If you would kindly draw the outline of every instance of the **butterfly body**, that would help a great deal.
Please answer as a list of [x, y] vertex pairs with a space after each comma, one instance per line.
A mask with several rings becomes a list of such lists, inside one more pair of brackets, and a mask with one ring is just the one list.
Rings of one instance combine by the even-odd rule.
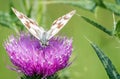
[[77, 11], [74, 10], [66, 14], [61, 17], [60, 17], [53, 22], [51, 27], [50, 30], [46, 31], [41, 27], [39, 27], [37, 23], [31, 19], [27, 17], [27, 16], [13, 8], [12, 9], [15, 14], [23, 24], [28, 30], [31, 34], [39, 40], [40, 40], [41, 45], [44, 46], [48, 45], [48, 41], [56, 34], [60, 31], [71, 18], [75, 13]]
[[46, 38], [47, 36], [47, 32], [44, 32], [42, 35], [42, 37], [40, 41], [42, 46], [43, 46], [43, 47], [48, 45], [48, 39]]

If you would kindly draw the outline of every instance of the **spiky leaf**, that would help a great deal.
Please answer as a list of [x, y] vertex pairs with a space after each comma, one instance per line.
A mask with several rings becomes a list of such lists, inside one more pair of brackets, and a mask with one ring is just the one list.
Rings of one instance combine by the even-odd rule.
[[116, 25], [115, 32], [114, 30], [114, 35], [118, 37], [119, 39], [120, 37], [120, 20], [119, 20]]
[[108, 76], [109, 76], [109, 79], [120, 79], [120, 76], [115, 67], [112, 63], [111, 61], [104, 53], [96, 44], [92, 43], [91, 44], [92, 48], [94, 49], [97, 55], [104, 67]]
[[112, 32], [103, 26], [96, 22], [84, 16], [81, 16], [84, 20], [91, 24], [95, 27], [99, 29], [109, 35], [112, 36]]

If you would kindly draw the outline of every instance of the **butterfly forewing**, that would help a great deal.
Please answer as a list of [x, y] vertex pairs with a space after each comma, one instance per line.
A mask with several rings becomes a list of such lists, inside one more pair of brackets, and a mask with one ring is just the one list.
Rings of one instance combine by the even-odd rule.
[[27, 16], [13, 8], [12, 9], [15, 14], [23, 24], [31, 33], [32, 35], [33, 33], [33, 37], [34, 35], [37, 39], [41, 40], [39, 39], [42, 39], [42, 34], [45, 32], [43, 28], [42, 27], [38, 27], [37, 23], [31, 19], [27, 17]]
[[47, 32], [48, 34], [47, 38], [50, 39], [51, 38], [61, 30], [65, 25], [66, 23], [67, 25], [67, 23], [75, 13], [77, 11], [74, 10], [70, 12], [65, 15], [64, 15], [61, 17], [60, 17], [54, 21], [49, 31]]

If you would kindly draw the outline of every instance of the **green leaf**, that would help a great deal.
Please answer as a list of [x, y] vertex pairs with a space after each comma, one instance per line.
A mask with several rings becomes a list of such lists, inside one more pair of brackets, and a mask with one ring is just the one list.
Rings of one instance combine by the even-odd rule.
[[68, 2], [67, 1], [62, 3], [68, 4], [81, 8], [88, 10], [93, 12], [97, 6], [99, 6], [103, 8], [107, 8], [106, 7], [103, 2], [103, 0], [78, 0], [80, 1], [76, 1], [72, 2], [74, 1]]
[[32, 9], [31, 14], [31, 18], [35, 19], [40, 25], [40, 22], [43, 22], [41, 20], [42, 16], [43, 6], [43, 4], [41, 4], [40, 5], [39, 0], [34, 0]]
[[112, 32], [103, 26], [92, 20], [84, 16], [81, 16], [84, 20], [91, 24], [95, 27], [99, 29], [109, 35], [112, 36]]
[[23, 79], [41, 79], [43, 77], [39, 75], [36, 75], [30, 76], [24, 75], [20, 78]]
[[117, 15], [120, 15], [120, 6], [116, 4], [105, 2], [104, 3], [104, 4], [108, 10], [112, 11], [113, 12]]
[[117, 15], [120, 15], [120, 5], [119, 7], [120, 3], [120, 0], [116, 0], [116, 4], [110, 3], [111, 2], [106, 2], [103, 0], [81, 0], [79, 1], [78, 1], [74, 2], [76, 1], [72, 2], [74, 1], [69, 2], [65, 1], [61, 3], [69, 4], [73, 6], [75, 6], [81, 8], [86, 9], [90, 11], [94, 12], [94, 11], [97, 6], [101, 7], [105, 9], [107, 9], [113, 12]]
[[25, 5], [27, 10], [30, 9], [31, 5], [31, 2], [33, 1], [27, 0], [23, 0], [24, 4], [24, 7]]
[[30, 4], [30, 0], [21, 0], [21, 7], [27, 15], [28, 10], [29, 12], [30, 6], [32, 7]]
[[115, 32], [114, 30], [114, 35], [118, 37], [119, 39], [120, 37], [120, 20], [119, 20], [116, 25]]
[[12, 1], [13, 0], [9, 0], [9, 14], [12, 16], [10, 17], [14, 16], [13, 12], [11, 8], [15, 6], [14, 5]]
[[18, 27], [20, 27], [20, 30], [23, 26], [19, 24], [18, 19], [14, 14], [14, 16], [9, 14], [10, 13], [0, 12], [0, 25], [1, 25], [8, 28], [12, 29], [16, 32], [18, 32]]
[[29, 76], [25, 75], [20, 78], [23, 79], [60, 79], [57, 74], [53, 74], [55, 75], [48, 76], [44, 78], [43, 76], [39, 75], [35, 75]]
[[105, 6], [103, 2], [103, 0], [95, 0], [97, 6], [99, 6], [103, 8], [105, 8]]
[[70, 2], [66, 1], [65, 1], [61, 3], [67, 4], [81, 8], [92, 11], [94, 11], [94, 10], [96, 6], [96, 2], [95, 4], [94, 0], [80, 0], [78, 1], [68, 1]]
[[55, 75], [49, 76], [48, 75], [47, 79], [60, 79], [60, 78], [57, 74], [53, 74]]
[[116, 2], [116, 4], [120, 5], [120, 0], [115, 0]]
[[40, 23], [42, 15], [43, 5], [44, 4], [39, 3], [39, 0], [29, 0], [31, 1], [27, 0], [22, 0], [22, 4], [21, 2], [22, 6], [20, 7], [23, 7], [28, 17], [33, 19], [37, 21], [39, 23]]
[[92, 48], [94, 49], [97, 55], [104, 67], [108, 76], [109, 76], [109, 79], [120, 79], [120, 76], [115, 67], [112, 63], [111, 61], [103, 52], [96, 44], [92, 43], [91, 44]]
[[11, 28], [12, 28], [10, 16], [8, 13], [0, 12], [0, 24], [6, 27]]
[[37, 12], [36, 15], [37, 13], [36, 18], [38, 23], [40, 24], [40, 22], [42, 22], [43, 17], [42, 16], [43, 8], [43, 4], [42, 4], [37, 7], [39, 7]]
[[94, 11], [97, 6], [101, 7], [105, 9], [107, 9], [113, 12], [117, 15], [120, 15], [120, 5], [119, 7], [120, 3], [120, 0], [116, 0], [116, 4], [114, 3], [115, 4], [108, 2], [103, 1], [105, 0], [79, 0], [81, 1], [76, 1], [72, 2], [74, 1], [66, 2], [68, 1], [60, 2], [62, 3], [69, 4], [73, 6], [75, 6], [81, 8], [86, 9], [90, 11], [94, 12]]

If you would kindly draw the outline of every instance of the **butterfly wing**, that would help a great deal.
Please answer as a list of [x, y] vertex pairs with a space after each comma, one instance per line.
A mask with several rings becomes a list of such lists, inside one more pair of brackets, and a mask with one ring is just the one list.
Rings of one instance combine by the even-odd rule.
[[36, 22], [29, 18], [27, 16], [13, 8], [12, 9], [15, 14], [23, 24], [30, 32], [30, 33], [38, 39], [40, 40], [42, 38], [42, 34], [45, 32], [43, 28], [42, 27], [38, 27], [38, 24]]
[[50, 29], [47, 33], [48, 33], [47, 36], [48, 34], [47, 39], [49, 40], [51, 38], [61, 30], [65, 25], [66, 23], [67, 25], [67, 23], [75, 13], [77, 11], [74, 10], [66, 14], [61, 17], [60, 17], [54, 21]]

